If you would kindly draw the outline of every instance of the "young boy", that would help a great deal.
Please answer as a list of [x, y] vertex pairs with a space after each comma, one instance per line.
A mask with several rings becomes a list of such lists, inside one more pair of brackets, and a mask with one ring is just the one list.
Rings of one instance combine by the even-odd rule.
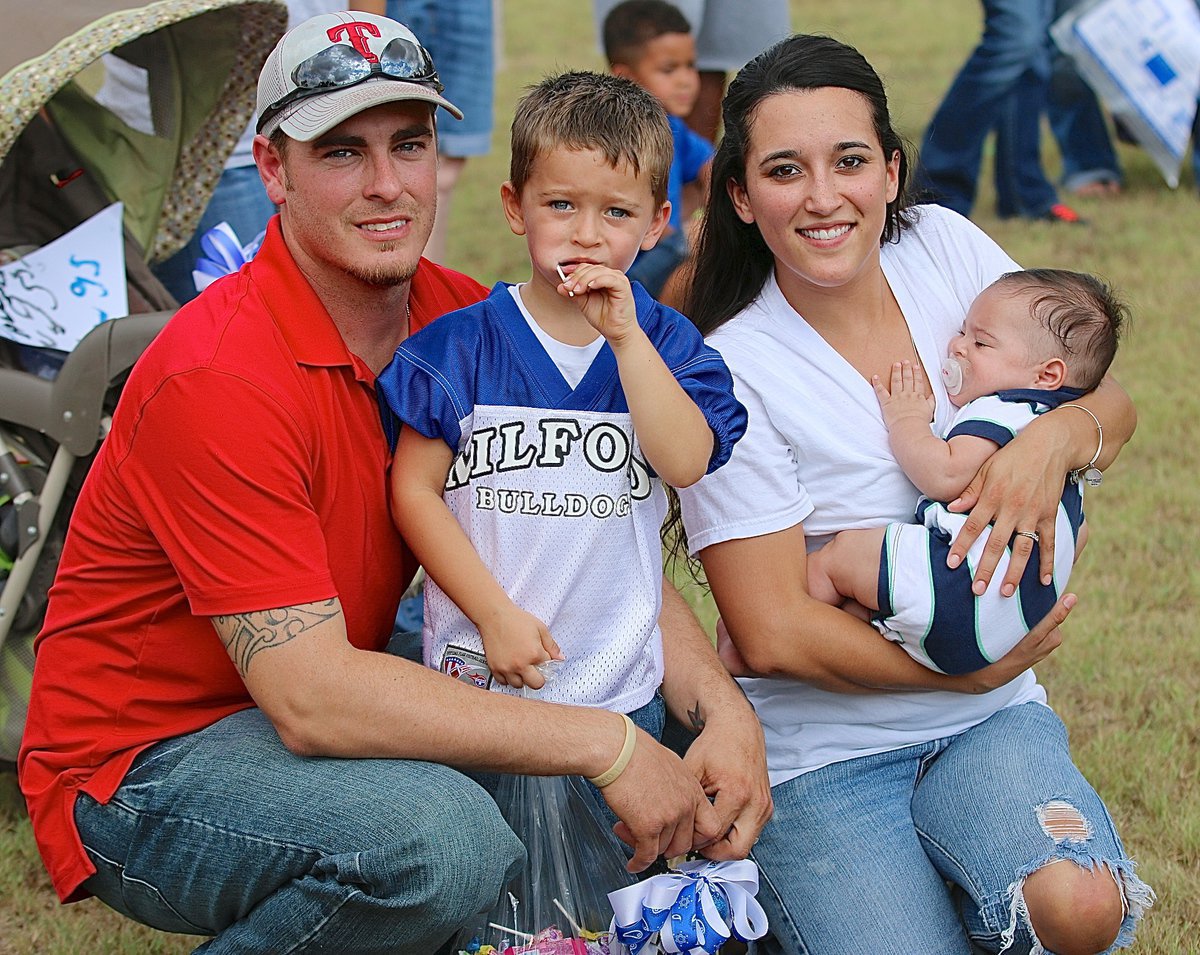
[[662, 482], [684, 487], [726, 461], [747, 420], [724, 362], [687, 320], [631, 286], [624, 273], [639, 249], [651, 248], [667, 222], [666, 180], [671, 153], [670, 131], [661, 107], [640, 87], [616, 76], [577, 72], [546, 79], [520, 100], [513, 123], [510, 179], [500, 190], [511, 230], [527, 239], [533, 274], [522, 285], [497, 284], [486, 301], [443, 317], [402, 344], [378, 386], [401, 430], [392, 473], [393, 515], [426, 572], [424, 651], [426, 665], [492, 689], [543, 688], [539, 663], [564, 660], [540, 698], [629, 712], [651, 704], [662, 677], [662, 647], [657, 625], [662, 583], [659, 531], [666, 510]]
[[684, 226], [685, 210], [684, 187], [694, 184], [693, 208], [703, 203], [714, 150], [713, 144], [689, 128], [683, 119], [692, 111], [700, 91], [700, 79], [696, 64], [696, 47], [689, 23], [676, 7], [662, 0], [626, 0], [612, 9], [603, 22], [604, 51], [612, 72], [642, 86], [661, 103], [668, 115], [675, 150], [666, 193], [672, 207], [668, 227], [656, 245], [638, 255], [628, 273], [630, 278], [640, 282], [654, 297], [672, 301], [663, 294], [669, 279], [687, 256], [688, 241]]
[[[952, 570], [945, 566], [949, 545], [968, 515], [950, 513], [940, 502], [956, 499], [986, 459], [1037, 415], [1081, 396], [1098, 386], [1113, 359], [1126, 311], [1107, 286], [1092, 276], [1059, 270], [1031, 270], [1006, 274], [980, 293], [969, 309], [962, 332], [952, 342], [941, 372], [951, 401], [959, 410], [943, 440], [929, 430], [934, 403], [920, 369], [906, 362], [893, 365], [890, 391], [877, 377], [873, 381], [895, 458], [923, 495], [916, 510], [916, 523], [841, 532], [808, 558], [809, 592], [831, 605], [849, 598], [875, 613], [873, 624], [927, 667], [955, 674], [977, 670], [1005, 654], [1054, 604], [1086, 539], [1079, 475], [1074, 473], [1063, 489], [1055, 530], [1055, 568], [1052, 581], [1038, 581], [1037, 532], [1017, 531], [1033, 540], [1034, 550], [1016, 594], [1004, 598], [996, 586], [981, 596], [972, 591], [972, 570], [989, 537], [987, 531], [975, 542], [963, 564]], [[996, 571], [998, 580], [1007, 569], [1007, 552]]]

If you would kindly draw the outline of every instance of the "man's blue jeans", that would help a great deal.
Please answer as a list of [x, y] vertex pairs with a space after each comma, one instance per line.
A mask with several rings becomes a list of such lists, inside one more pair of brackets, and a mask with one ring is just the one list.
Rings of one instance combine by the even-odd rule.
[[996, 180], [999, 215], [1039, 217], [1058, 201], [1055, 188], [1046, 178], [1040, 162], [1040, 123], [1050, 75], [1050, 40], [1048, 32], [1053, 0], [983, 0], [985, 18], [983, 38], [958, 74], [929, 125], [921, 149], [915, 186], [918, 193], [968, 216], [974, 203], [984, 141], [993, 128], [997, 131]]
[[98, 871], [83, 886], [122, 914], [162, 930], [215, 936], [197, 950], [206, 953], [386, 953], [390, 955], [431, 955], [474, 913], [487, 907], [524, 861], [524, 850], [485, 791], [460, 773], [438, 764], [407, 760], [301, 758], [287, 751], [261, 710], [247, 708], [195, 734], [164, 741], [139, 756], [112, 800], [104, 807], [82, 794], [74, 811], [84, 845]]

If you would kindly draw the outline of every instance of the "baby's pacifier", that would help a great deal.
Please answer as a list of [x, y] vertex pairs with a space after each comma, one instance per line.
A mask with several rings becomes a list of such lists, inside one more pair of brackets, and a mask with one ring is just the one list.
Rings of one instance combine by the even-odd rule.
[[941, 364], [941, 376], [948, 394], [952, 396], [956, 395], [960, 392], [963, 382], [962, 366], [958, 360], [952, 357], [946, 357]]

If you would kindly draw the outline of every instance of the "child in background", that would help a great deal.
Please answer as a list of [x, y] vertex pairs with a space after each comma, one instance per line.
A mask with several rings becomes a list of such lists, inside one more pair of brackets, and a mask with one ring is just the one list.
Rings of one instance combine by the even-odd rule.
[[[655, 246], [639, 253], [627, 275], [640, 283], [655, 297], [673, 304], [680, 299], [668, 291], [668, 281], [688, 255], [688, 238], [684, 224], [691, 210], [704, 204], [714, 148], [712, 143], [690, 129], [683, 119], [691, 112], [699, 94], [700, 80], [696, 65], [696, 48], [690, 25], [677, 8], [663, 0], [626, 0], [612, 9], [604, 20], [603, 37], [605, 54], [613, 74], [630, 79], [651, 93], [668, 113], [674, 148], [666, 194], [672, 206], [668, 228]], [[685, 186], [692, 187], [685, 202]]]
[[667, 222], [666, 185], [672, 138], [662, 108], [640, 86], [614, 76], [576, 71], [544, 80], [519, 102], [513, 123], [510, 179], [500, 190], [511, 231], [527, 238], [532, 276], [521, 285], [497, 284], [486, 301], [443, 317], [403, 343], [379, 378], [389, 432], [402, 423], [392, 473], [393, 517], [426, 571], [424, 653], [426, 665], [484, 687], [511, 692], [545, 684], [537, 665], [563, 659], [541, 698], [629, 713], [661, 704], [662, 646], [657, 624], [663, 583], [659, 531], [667, 507], [662, 482], [685, 486], [724, 463], [745, 427], [745, 411], [734, 397], [729, 370], [686, 318], [656, 302], [624, 275], [638, 251], [652, 246]]
[[[1034, 550], [1016, 594], [1010, 597], [995, 588], [981, 595], [973, 589], [972, 570], [989, 538], [987, 530], [977, 539], [963, 564], [952, 570], [945, 565], [950, 543], [967, 518], [937, 502], [956, 500], [986, 459], [1039, 414], [1086, 394], [1099, 384], [1114, 357], [1126, 310], [1107, 286], [1090, 275], [1049, 269], [1007, 273], [981, 292], [968, 311], [962, 332], [952, 342], [941, 372], [951, 401], [959, 409], [943, 440], [929, 430], [935, 403], [920, 368], [906, 361], [893, 366], [890, 390], [876, 377], [873, 382], [896, 459], [923, 495], [916, 510], [917, 523], [843, 531], [807, 559], [810, 594], [834, 606], [848, 598], [875, 612], [873, 624], [923, 665], [952, 674], [971, 672], [999, 659], [1051, 608], [1062, 591], [1087, 535], [1078, 473], [1064, 487], [1055, 529], [1055, 569], [1051, 579], [1038, 580], [1038, 533], [1019, 529], [1015, 535], [1031, 538]], [[996, 580], [1004, 576], [1008, 552], [996, 568]], [[1099, 472], [1084, 468], [1088, 483], [1098, 483]]]

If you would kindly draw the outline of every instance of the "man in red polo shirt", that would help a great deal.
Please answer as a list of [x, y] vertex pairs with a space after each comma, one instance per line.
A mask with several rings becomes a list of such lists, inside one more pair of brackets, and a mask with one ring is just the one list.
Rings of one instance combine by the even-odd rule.
[[451, 111], [428, 56], [408, 29], [386, 18], [349, 13], [318, 16], [285, 35], [262, 71], [255, 159], [279, 214], [255, 260], [180, 310], [136, 366], [76, 508], [42, 634], [19, 770], [39, 847], [64, 902], [94, 894], [132, 918], [165, 930], [212, 935], [205, 952], [433, 952], [467, 916], [491, 903], [524, 854], [487, 794], [456, 769], [613, 778], [602, 791], [635, 851], [632, 868], [699, 846], [715, 859], [744, 856], [770, 812], [761, 730], [682, 601], [669, 587], [664, 608], [665, 698], [673, 711], [703, 729], [684, 762], [641, 731], [629, 737], [619, 714], [493, 695], [384, 652], [399, 596], [416, 568], [390, 520], [386, 494], [388, 458], [374, 391], [375, 376], [409, 332], [486, 294], [475, 281], [419, 258], [434, 219], [436, 183], [435, 109]]

